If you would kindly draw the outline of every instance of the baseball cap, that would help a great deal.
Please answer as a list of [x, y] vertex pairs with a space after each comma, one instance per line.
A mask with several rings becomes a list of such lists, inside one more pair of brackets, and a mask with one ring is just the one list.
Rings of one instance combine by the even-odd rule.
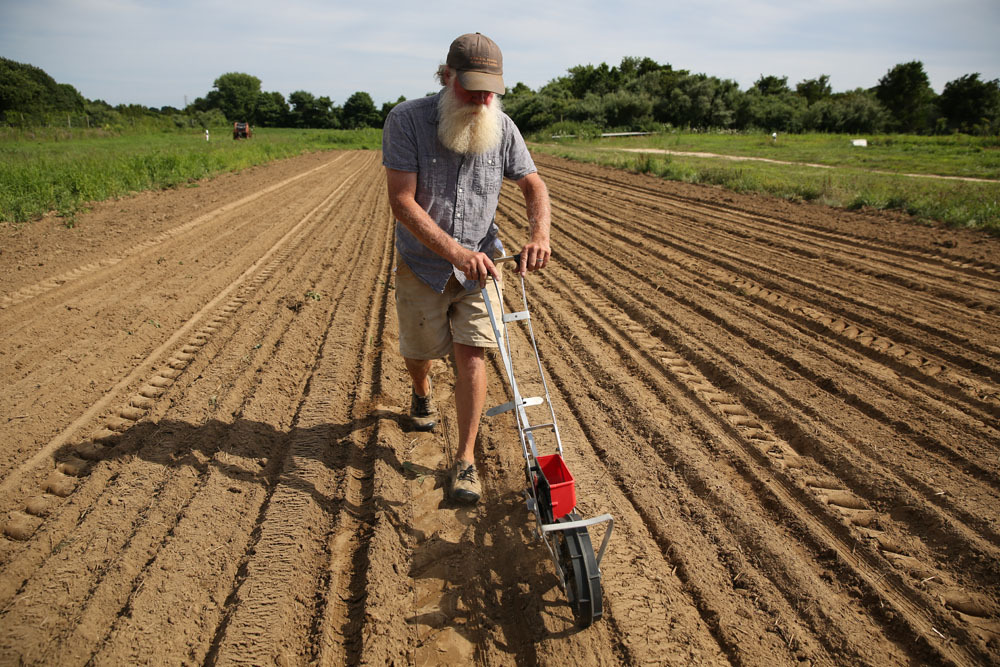
[[488, 91], [500, 95], [505, 94], [505, 87], [502, 76], [502, 55], [498, 46], [489, 38], [479, 33], [469, 33], [456, 38], [451, 44], [447, 58], [446, 64], [457, 71], [459, 81], [463, 88], [470, 91]]

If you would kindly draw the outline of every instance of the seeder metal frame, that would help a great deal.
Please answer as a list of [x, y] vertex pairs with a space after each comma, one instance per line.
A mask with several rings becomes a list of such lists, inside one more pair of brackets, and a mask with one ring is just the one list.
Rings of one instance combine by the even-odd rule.
[[[513, 411], [525, 461], [527, 485], [525, 492], [527, 507], [536, 519], [535, 535], [546, 545], [561, 584], [568, 597], [577, 625], [583, 629], [602, 617], [603, 607], [600, 566], [613, 530], [614, 518], [608, 513], [585, 520], [577, 513], [574, 480], [563, 460], [563, 448], [554, 410], [534, 335], [527, 303], [524, 277], [517, 273], [523, 310], [505, 313], [499, 284], [492, 276], [481, 290], [493, 330], [496, 336], [505, 375], [513, 400], [486, 411], [487, 417]], [[508, 324], [516, 322], [526, 325], [526, 335], [531, 344], [544, 396], [522, 397], [515, 377]], [[551, 431], [554, 436], [556, 453], [540, 456], [536, 445], [535, 432]], [[525, 408], [543, 404], [548, 407], [549, 421], [531, 425]], [[608, 523], [598, 552], [595, 556], [588, 528], [603, 523]], [[498, 297], [500, 312], [495, 313], [490, 301], [488, 291], [491, 281]], [[497, 258], [495, 264], [509, 263], [520, 264], [520, 255]]]

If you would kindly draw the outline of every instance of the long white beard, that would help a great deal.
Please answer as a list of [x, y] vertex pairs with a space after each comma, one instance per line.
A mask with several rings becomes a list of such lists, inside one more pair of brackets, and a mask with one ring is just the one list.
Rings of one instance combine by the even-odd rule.
[[465, 105], [459, 101], [451, 85], [447, 85], [443, 90], [439, 100], [438, 111], [439, 120], [438, 135], [442, 143], [451, 151], [462, 154], [481, 154], [496, 148], [502, 139], [502, 124], [501, 120], [502, 106], [498, 98], [495, 94], [488, 105]]

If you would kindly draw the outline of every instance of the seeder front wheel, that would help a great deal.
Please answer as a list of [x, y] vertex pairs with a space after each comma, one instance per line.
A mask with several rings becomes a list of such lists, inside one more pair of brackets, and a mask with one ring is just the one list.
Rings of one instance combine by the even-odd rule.
[[[565, 579], [567, 595], [577, 624], [582, 630], [601, 618], [603, 610], [600, 573], [588, 531], [585, 526], [558, 532], [560, 561]], [[564, 522], [578, 521], [582, 518], [575, 513], [569, 513], [559, 521]]]

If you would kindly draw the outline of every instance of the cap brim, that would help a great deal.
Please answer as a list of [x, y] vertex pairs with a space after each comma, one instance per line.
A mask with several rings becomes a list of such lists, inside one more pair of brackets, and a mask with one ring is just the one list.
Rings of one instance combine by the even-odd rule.
[[501, 95], [505, 94], [505, 86], [501, 75], [491, 74], [482, 72], [468, 71], [458, 71], [458, 77], [459, 81], [463, 88], [469, 91], [486, 91]]

